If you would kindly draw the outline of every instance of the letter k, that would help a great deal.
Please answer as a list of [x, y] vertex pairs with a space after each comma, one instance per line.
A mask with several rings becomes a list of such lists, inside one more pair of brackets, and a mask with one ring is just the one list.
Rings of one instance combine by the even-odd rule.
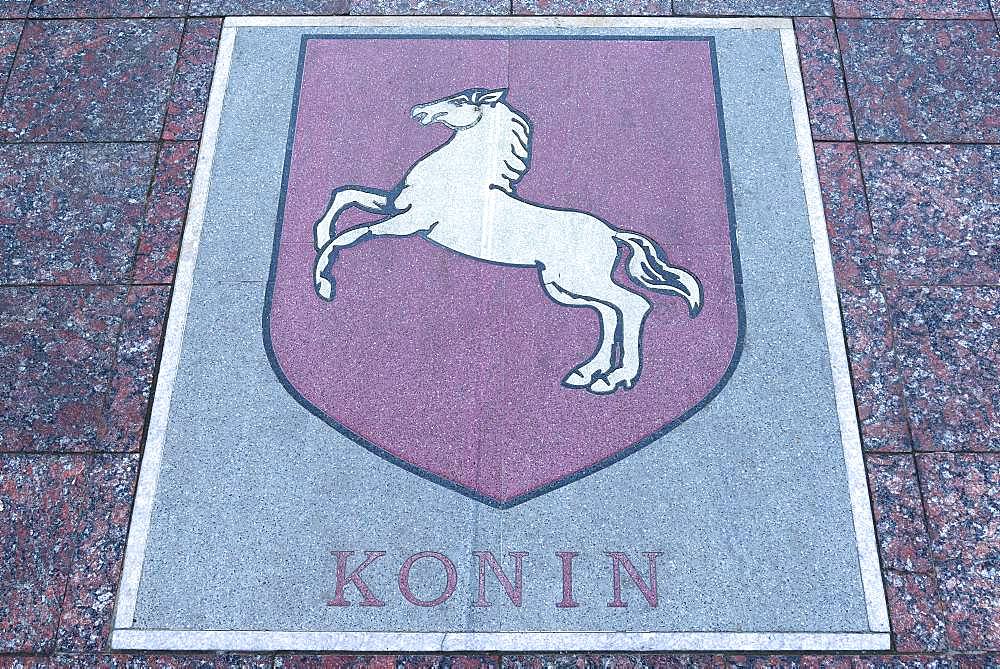
[[384, 602], [375, 597], [365, 582], [361, 579], [361, 573], [376, 560], [385, 555], [385, 551], [366, 551], [366, 556], [363, 562], [347, 575], [347, 566], [348, 558], [353, 555], [354, 551], [330, 551], [337, 557], [337, 579], [334, 599], [328, 601], [328, 606], [348, 606], [352, 604], [344, 598], [344, 588], [348, 582], [354, 585], [363, 597], [360, 606], [374, 606], [378, 607], [385, 606]]

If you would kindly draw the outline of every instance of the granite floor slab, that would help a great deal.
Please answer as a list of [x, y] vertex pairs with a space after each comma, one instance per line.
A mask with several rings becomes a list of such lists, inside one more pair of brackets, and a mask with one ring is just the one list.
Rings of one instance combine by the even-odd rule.
[[225, 21], [180, 256], [112, 635], [115, 649], [265, 650], [878, 650], [888, 648], [888, 623], [809, 123], [791, 21], [761, 19], [247, 19]]

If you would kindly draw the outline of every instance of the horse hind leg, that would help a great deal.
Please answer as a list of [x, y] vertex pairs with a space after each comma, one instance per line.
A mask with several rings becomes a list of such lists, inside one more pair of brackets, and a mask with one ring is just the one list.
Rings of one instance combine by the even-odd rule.
[[597, 311], [601, 322], [601, 337], [597, 348], [592, 357], [568, 373], [561, 383], [570, 388], [586, 388], [590, 386], [595, 376], [605, 374], [614, 367], [613, 355], [615, 336], [619, 323], [618, 313], [614, 308], [602, 302], [584, 299], [561, 288], [558, 284], [546, 281], [543, 274], [541, 283], [547, 294], [556, 302], [568, 306], [589, 307]]
[[641, 368], [641, 345], [642, 331], [645, 319], [652, 308], [650, 302], [643, 297], [616, 284], [608, 278], [604, 284], [597, 286], [588, 286], [588, 290], [579, 292], [587, 299], [594, 299], [614, 306], [617, 311], [621, 313], [621, 365], [603, 376], [595, 379], [589, 386], [589, 390], [597, 394], [611, 394], [621, 387], [628, 389], [634, 386], [639, 376]]
[[380, 190], [358, 187], [339, 187], [333, 191], [326, 211], [322, 218], [315, 223], [313, 229], [314, 243], [317, 250], [322, 250], [331, 240], [335, 233], [337, 220], [343, 211], [353, 206], [372, 213], [386, 213], [386, 209], [389, 205], [389, 194]]

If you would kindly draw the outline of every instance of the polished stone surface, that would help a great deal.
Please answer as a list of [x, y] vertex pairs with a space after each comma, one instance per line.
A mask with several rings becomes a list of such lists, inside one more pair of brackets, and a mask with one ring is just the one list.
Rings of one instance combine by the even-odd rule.
[[0, 140], [59, 141], [133, 141], [158, 139], [163, 122], [166, 101], [176, 62], [183, 24], [180, 19], [138, 20], [81, 20], [27, 21], [0, 109]]
[[[610, 40], [536, 40], [530, 31], [505, 40], [340, 40], [328, 37], [306, 41], [288, 171], [283, 156], [299, 60], [299, 32], [248, 28], [238, 35], [195, 266], [182, 265], [178, 282], [193, 281], [180, 355], [163, 363], [176, 366], [157, 488], [133, 623], [115, 631], [188, 630], [440, 631], [596, 630], [870, 632], [839, 419], [783, 56], [775, 31], [714, 31], [727, 153], [723, 153], [711, 55], [705, 38], [627, 43], [627, 29]], [[659, 240], [672, 260], [697, 275], [709, 301], [695, 320], [668, 299], [653, 299], [642, 351], [643, 371], [634, 390], [605, 397], [559, 386], [559, 378], [594, 345], [586, 311], [559, 309], [538, 289], [537, 269], [480, 264], [415, 239], [373, 240], [343, 253], [336, 266], [337, 294], [329, 306], [318, 299], [311, 278], [313, 222], [338, 183], [386, 184], [449, 135], [419, 130], [406, 111], [444, 86], [461, 89], [475, 81], [508, 89], [507, 101], [533, 122], [531, 171], [517, 188], [521, 198], [593, 211]], [[524, 560], [517, 602], [484, 575], [482, 598], [467, 589], [477, 578], [473, 551], [491, 551], [507, 574]], [[607, 590], [619, 550], [629, 557], [629, 573], [658, 581], [657, 593], [630, 585], [617, 596]], [[574, 551], [574, 599], [558, 607], [562, 575], [556, 551]], [[741, 279], [737, 293], [726, 179], [732, 179]], [[335, 582], [372, 550], [364, 578], [371, 588]], [[368, 68], [398, 83], [393, 90], [370, 95]], [[432, 558], [453, 570], [440, 599]], [[614, 200], [625, 174], [639, 197]], [[435, 550], [412, 574], [405, 558]], [[656, 83], [670, 67], [678, 81], [668, 88]], [[562, 71], [574, 76], [554, 83], [547, 73]], [[641, 117], [652, 104], [671, 113]], [[786, 212], [782, 226], [774, 225], [773, 208]], [[760, 378], [782, 382], [763, 390]]]
[[[895, 652], [876, 655], [645, 655], [505, 655], [501, 663], [510, 667], [637, 668], [644, 667], [995, 667], [1000, 644], [995, 573], [990, 571], [994, 498], [989, 477], [998, 465], [996, 453], [919, 455], [923, 494], [913, 488], [913, 468], [897, 455], [873, 455], [868, 463], [882, 544]], [[18, 595], [2, 597], [5, 650], [15, 647], [24, 655], [0, 655], [0, 667], [138, 668], [143, 667], [286, 667], [397, 667], [395, 655], [336, 656], [247, 655], [192, 653], [158, 654], [108, 654], [106, 636], [108, 593], [116, 589], [114, 561], [121, 532], [121, 509], [129, 507], [129, 466], [108, 463], [100, 492], [64, 493], [78, 483], [57, 482], [63, 475], [25, 474], [26, 460], [2, 466], [8, 481], [16, 481], [21, 498], [14, 508], [50, 509], [13, 516], [16, 524], [26, 517], [35, 536], [22, 535], [11, 544], [0, 515], [0, 532], [6, 539], [3, 565], [24, 565], [27, 554], [37, 567], [18, 569], [19, 580], [0, 579], [5, 585], [16, 584]], [[980, 97], [995, 76], [995, 47], [989, 47], [992, 31], [988, 21], [906, 22], [863, 21], [838, 26], [853, 46], [845, 51], [853, 83], [850, 101], [864, 139], [955, 141], [995, 141], [996, 123], [982, 121]], [[912, 417], [883, 391], [898, 384], [880, 371], [888, 347], [900, 346], [906, 360], [927, 341], [920, 332], [914, 344], [909, 327], [889, 334], [882, 317], [884, 286], [870, 293], [871, 281], [879, 282], [878, 260], [865, 243], [848, 242], [859, 229], [870, 235], [868, 205], [850, 144], [817, 152], [847, 325], [859, 411], [875, 421], [863, 420], [865, 447], [894, 452], [909, 450], [907, 421], [915, 421], [922, 430], [917, 442], [924, 448], [943, 448], [935, 440], [953, 444], [947, 433], [928, 425], [920, 410]], [[867, 187], [874, 192], [870, 218], [880, 230], [890, 230], [893, 211], [905, 211], [906, 231], [913, 230], [918, 237], [888, 250], [909, 261], [931, 260], [930, 272], [913, 262], [899, 265], [895, 276], [933, 286], [944, 281], [976, 282], [973, 272], [989, 260], [982, 254], [974, 265], [953, 254], [967, 248], [950, 241], [965, 239], [972, 224], [989, 236], [990, 219], [981, 215], [990, 200], [989, 169], [968, 170], [967, 155], [983, 155], [987, 147], [912, 147], [886, 147], [865, 156]], [[4, 404], [11, 379], [0, 374], [0, 420], [16, 425], [21, 416], [42, 414], [91, 395], [86, 383], [108, 387], [108, 353], [93, 353], [113, 344], [97, 335], [94, 318], [105, 319], [123, 309], [125, 293], [96, 291], [86, 307], [74, 297], [57, 309], [48, 287], [20, 288], [0, 311], [3, 334], [0, 368], [20, 370], [20, 358], [50, 373], [13, 382], [19, 388], [38, 378], [39, 394], [20, 393], [18, 402]], [[135, 281], [169, 282], [187, 200], [187, 173], [195, 150], [187, 150], [162, 166], [164, 206], [140, 196], [139, 225], [145, 215], [152, 242], [146, 246], [150, 261], [144, 261], [142, 248], [135, 272]], [[185, 53], [177, 55], [180, 75], [174, 83], [155, 77], [144, 79], [153, 98], [167, 98], [165, 138], [195, 139], [201, 135], [201, 111], [216, 49], [210, 30], [191, 31], [185, 37], [191, 65], [185, 70]], [[842, 101], [835, 80], [828, 21], [809, 19], [796, 22], [812, 117], [817, 139], [845, 140]], [[834, 0], [834, 8], [840, 18], [872, 17], [989, 19], [985, 0], [922, 0], [916, 3], [879, 0]], [[444, 0], [401, 2], [356, 2], [350, 8], [353, 13], [509, 13], [511, 3], [491, 0]], [[137, 17], [175, 4], [158, 0], [131, 3], [58, 0], [34, 3], [33, 14]], [[347, 3], [304, 2], [192, 3], [189, 12], [212, 16], [221, 11], [290, 13], [346, 11]], [[0, 0], [0, 20], [0, 40], [0, 91], [15, 54], [30, 0]], [[29, 438], [32, 449], [91, 449], [100, 419], [94, 416], [92, 424], [67, 422], [58, 430], [47, 428]], [[75, 552], [83, 529], [52, 514], [60, 495], [82, 508], [97, 499], [112, 523], [96, 520], [90, 552]], [[76, 196], [83, 209], [66, 208], [68, 188], [55, 178], [35, 192], [33, 211], [46, 211], [46, 194], [52, 193], [57, 211], [114, 210], [115, 195], [97, 202]], [[96, 264], [81, 274], [67, 266], [65, 276], [93, 276], [98, 283], [124, 281], [119, 255], [102, 253]], [[653, 8], [641, 3], [557, 3], [565, 13], [595, 13], [605, 7], [666, 13], [670, 4]], [[496, 666], [498, 658], [421, 656], [422, 666], [451, 667]], [[124, 112], [150, 104], [146, 88], [134, 85], [111, 101]], [[64, 78], [67, 98], [92, 99], [88, 83], [102, 76]], [[78, 225], [72, 217], [59, 219], [61, 226], [101, 250], [109, 243]], [[79, 152], [99, 157], [108, 174], [122, 174], [129, 154]], [[956, 111], [933, 96], [914, 93], [924, 87], [944, 89], [957, 96], [968, 95]], [[114, 121], [121, 139], [156, 138], [159, 128], [133, 132], [134, 120]], [[942, 562], [939, 570], [934, 556], [923, 553], [929, 539], [921, 539], [921, 526], [933, 526]], [[946, 393], [962, 411], [966, 381], [953, 385], [935, 385], [935, 391]], [[21, 255], [24, 267], [54, 267], [43, 242], [37, 256]], [[121, 66], [136, 68], [117, 53], [94, 67], [111, 73]], [[36, 57], [37, 36], [21, 44], [22, 57], [41, 62], [57, 56]], [[927, 158], [936, 180], [931, 185], [910, 167]], [[964, 297], [950, 302], [953, 317], [966, 324]], [[65, 456], [51, 455], [40, 466], [46, 470], [68, 464]], [[13, 184], [25, 183], [21, 160], [6, 164], [17, 176]], [[51, 594], [75, 578], [76, 587], [64, 597]], [[180, 40], [159, 47], [169, 56], [180, 48]], [[953, 210], [960, 227], [941, 227]], [[745, 11], [775, 11], [763, 5], [742, 5]], [[76, 555], [87, 558], [68, 571], [64, 566]], [[75, 253], [72, 264], [85, 263], [90, 254]], [[932, 522], [917, 517], [925, 503]], [[985, 383], [969, 371], [973, 389]], [[927, 199], [920, 190], [931, 187], [938, 195]], [[973, 194], [969, 200], [955, 199], [964, 189]], [[87, 179], [80, 169], [66, 180]], [[887, 48], [897, 54], [895, 62], [884, 57]], [[955, 420], [947, 414], [937, 414], [943, 424]], [[125, 183], [101, 193], [123, 192]], [[5, 510], [11, 509], [10, 497], [1, 497]], [[714, 11], [735, 11], [715, 3]], [[898, 188], [906, 192], [906, 199], [893, 195]], [[522, 9], [529, 12], [540, 6], [528, 3]], [[136, 416], [141, 431], [145, 412]], [[114, 235], [126, 228], [115, 222]], [[28, 35], [37, 35], [38, 28], [29, 26]], [[80, 122], [68, 114], [69, 126]], [[934, 374], [947, 378], [943, 367]], [[128, 227], [138, 219], [129, 214]], [[9, 437], [2, 450], [11, 450]], [[851, 51], [871, 56], [853, 57]], [[941, 33], [933, 29], [952, 25]]]

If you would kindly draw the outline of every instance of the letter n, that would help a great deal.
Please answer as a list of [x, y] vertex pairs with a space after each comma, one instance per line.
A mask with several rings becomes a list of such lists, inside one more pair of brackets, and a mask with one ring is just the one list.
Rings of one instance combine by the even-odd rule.
[[502, 586], [509, 599], [516, 607], [520, 607], [522, 602], [522, 561], [527, 552], [511, 552], [506, 554], [514, 559], [515, 563], [514, 570], [514, 583], [512, 584], [493, 554], [488, 551], [472, 551], [479, 560], [478, 571], [478, 597], [473, 606], [480, 607], [488, 607], [492, 605], [486, 598], [486, 569], [488, 565]]
[[337, 557], [337, 579], [334, 599], [327, 602], [328, 606], [350, 606], [351, 604], [344, 596], [344, 589], [348, 582], [354, 585], [362, 596], [361, 606], [373, 606], [378, 607], [385, 606], [384, 602], [375, 597], [361, 577], [361, 573], [375, 561], [386, 554], [382, 551], [366, 551], [366, 556], [360, 565], [348, 574], [347, 570], [349, 557], [353, 555], [354, 551], [331, 551]]
[[644, 552], [643, 555], [648, 559], [649, 583], [644, 581], [626, 554], [621, 552], [608, 552], [607, 556], [611, 557], [613, 570], [613, 600], [608, 603], [608, 607], [623, 608], [629, 605], [622, 599], [621, 568], [623, 568], [643, 595], [652, 608], [656, 608], [658, 602], [657, 589], [656, 558], [663, 553], [657, 552]]

